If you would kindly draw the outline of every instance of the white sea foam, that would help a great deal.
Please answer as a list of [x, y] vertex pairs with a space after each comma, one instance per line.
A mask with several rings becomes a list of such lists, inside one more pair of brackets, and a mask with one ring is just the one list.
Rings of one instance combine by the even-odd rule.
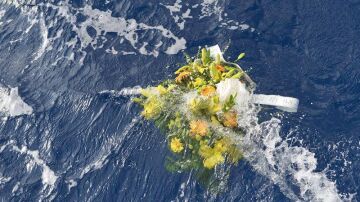
[[7, 183], [8, 182], [13, 178], [9, 177], [5, 177], [1, 175], [0, 176], [0, 185], [3, 184]]
[[[87, 20], [80, 24], [80, 30], [77, 32], [82, 42], [82, 46], [85, 47], [90, 44], [95, 45], [97, 42], [97, 38], [103, 33], [113, 32], [118, 34], [118, 36], [123, 37], [132, 45], [134, 49], [140, 49], [137, 45], [139, 36], [137, 31], [142, 30], [154, 30], [159, 32], [166, 38], [172, 39], [176, 42], [169, 47], [165, 52], [169, 54], [175, 54], [181, 50], [185, 48], [186, 42], [184, 38], [179, 38], [173, 34], [170, 30], [165, 29], [162, 25], [156, 26], [151, 26], [143, 23], [139, 23], [134, 19], [127, 19], [119, 17], [113, 17], [110, 11], [105, 12], [97, 9], [92, 9], [90, 5], [86, 5], [81, 11], [85, 16], [89, 17]], [[154, 50], [150, 51], [143, 49], [142, 54], [149, 55], [158, 56], [159, 52], [158, 48], [164, 43], [161, 43], [161, 45], [156, 47]], [[90, 36], [86, 30], [89, 26], [95, 29], [97, 35], [94, 39]], [[174, 46], [178, 48], [174, 51]]]
[[5, 116], [9, 116], [13, 117], [23, 115], [28, 115], [32, 114], [33, 110], [29, 105], [25, 103], [19, 95], [18, 93], [18, 89], [17, 87], [8, 89], [4, 87], [0, 87], [0, 113], [4, 114]]
[[[53, 170], [51, 170], [49, 166], [46, 163], [40, 156], [39, 151], [35, 150], [31, 150], [24, 146], [19, 147], [17, 146], [15, 141], [11, 140], [6, 143], [6, 144], [2, 145], [0, 149], [0, 154], [7, 147], [12, 150], [19, 153], [27, 156], [26, 161], [26, 168], [28, 172], [31, 172], [32, 170], [35, 166], [39, 166], [41, 169], [41, 179], [43, 186], [44, 184], [42, 192], [43, 191], [47, 191], [47, 192], [44, 196], [44, 197], [48, 197], [52, 192], [55, 187], [55, 183], [56, 183], [58, 177]], [[12, 192], [16, 192], [20, 189], [21, 192], [21, 183], [17, 182], [14, 187], [13, 186]], [[11, 177], [7, 177], [6, 179], [11, 179]], [[0, 185], [1, 183], [1, 176], [0, 178]]]
[[[5, 10], [0, 10], [0, 19], [1, 21], [6, 12]], [[0, 27], [3, 23], [2, 20], [1, 22], [0, 20]]]
[[218, 16], [218, 20], [219, 22], [223, 20], [222, 14], [223, 12], [223, 8], [219, 5], [219, 1], [217, 0], [203, 0], [201, 4], [202, 7], [201, 10], [202, 15], [201, 13], [200, 19], [206, 17], [210, 17], [208, 16], [214, 15]]
[[[256, 171], [267, 177], [277, 185], [286, 196], [295, 201], [339, 201], [343, 200], [337, 190], [335, 182], [330, 181], [324, 172], [319, 172], [315, 171], [317, 165], [317, 161], [314, 154], [304, 147], [294, 146], [290, 146], [287, 142], [280, 137], [281, 121], [275, 117], [270, 120], [259, 124], [257, 116], [259, 108], [255, 106], [251, 106], [250, 110], [239, 116], [241, 117], [238, 122], [239, 126], [246, 129], [246, 133], [244, 137], [239, 136], [230, 132], [223, 133], [228, 137], [233, 139], [244, 153], [244, 157], [252, 166]], [[301, 193], [297, 193], [295, 187], [299, 189]]]
[[25, 154], [30, 156], [32, 160], [28, 162], [27, 168], [29, 169], [29, 170], [33, 168], [34, 165], [37, 165], [41, 167], [42, 169], [42, 176], [41, 176], [43, 185], [44, 184], [45, 185], [55, 186], [54, 185], [57, 179], [55, 172], [50, 169], [45, 162], [45, 161], [40, 158], [39, 151], [35, 150], [30, 150], [25, 146], [23, 146], [20, 148], [14, 144], [12, 144], [12, 149], [22, 154]]
[[191, 10], [190, 8], [187, 8], [185, 12], [182, 12], [181, 10], [183, 6], [181, 5], [182, 1], [180, 0], [176, 0], [176, 2], [172, 5], [165, 5], [165, 7], [169, 10], [171, 15], [173, 18], [175, 22], [181, 30], [183, 30], [185, 26], [186, 19], [192, 18], [191, 14], [190, 16]]
[[223, 2], [220, 0], [203, 0], [201, 4], [201, 14], [200, 19], [207, 17], [213, 16], [217, 16], [220, 24], [220, 27], [223, 27], [230, 30], [239, 30], [243, 31], [245, 30], [249, 30], [254, 33], [255, 29], [256, 28], [253, 28], [249, 25], [243, 22], [236, 21], [238, 20], [236, 19], [229, 19], [228, 15], [224, 10], [221, 4]]
[[17, 192], [19, 188], [21, 185], [20, 181], [19, 183], [18, 181], [14, 186], [12, 190], [12, 194], [13, 193]]
[[39, 48], [37, 52], [34, 54], [34, 58], [33, 61], [37, 60], [45, 53], [46, 49], [49, 45], [49, 41], [50, 43], [48, 36], [48, 28], [46, 26], [44, 17], [41, 15], [43, 15], [41, 12], [39, 23], [41, 36], [42, 38], [42, 44]]
[[113, 90], [107, 90], [99, 92], [101, 94], [111, 94], [111, 95], [116, 97], [123, 96], [130, 96], [137, 95], [141, 93], [141, 89], [143, 89], [139, 86], [134, 86], [136, 87], [130, 87], [124, 88], [119, 91]]
[[[39, 25], [41, 32], [42, 42], [38, 50], [34, 55], [33, 61], [37, 60], [45, 53], [50, 50], [57, 39], [63, 40], [66, 33], [63, 28], [64, 20], [70, 25], [73, 32], [76, 33], [76, 37], [67, 39], [69, 41], [63, 42], [57, 42], [62, 43], [58, 50], [69, 49], [77, 51], [81, 56], [79, 60], [81, 65], [86, 55], [85, 47], [91, 46], [94, 49], [102, 48], [108, 40], [105, 36], [108, 33], [116, 33], [122, 39], [120, 45], [125, 40], [132, 46], [133, 50], [119, 50], [115, 51], [113, 47], [105, 52], [116, 54], [120, 54], [124, 55], [138, 53], [145, 55], [149, 55], [157, 57], [161, 51], [167, 54], [176, 54], [180, 51], [186, 48], [186, 40], [182, 37], [178, 37], [168, 29], [161, 25], [152, 26], [144, 23], [138, 22], [134, 19], [126, 19], [122, 17], [113, 17], [111, 11], [103, 11], [93, 8], [89, 5], [86, 5], [82, 8], [74, 8], [66, 1], [62, 2], [57, 5], [50, 3], [40, 3], [35, 6], [27, 7], [17, 1], [5, 1], [21, 8], [22, 12], [29, 16], [30, 27], [23, 33], [28, 33], [35, 24]], [[155, 33], [161, 36], [157, 44], [152, 44], [148, 41], [138, 41], [144, 34], [140, 35], [140, 31], [153, 31], [145, 33]], [[57, 14], [51, 19], [45, 19], [43, 12], [44, 9], [39, 9], [40, 7], [53, 9]], [[56, 36], [49, 36], [48, 30], [52, 28], [58, 29]], [[82, 15], [86, 18], [83, 22], [78, 22], [77, 15]], [[90, 35], [88, 29], [91, 28], [95, 30], [95, 35]], [[74, 55], [66, 56], [63, 57], [70, 60], [74, 60]], [[183, 18], [190, 18], [189, 12], [186, 12]], [[153, 36], [144, 38], [155, 38]], [[80, 43], [80, 48], [76, 45]]]
[[68, 180], [68, 182], [67, 180], [68, 186], [69, 191], [70, 189], [77, 186], [77, 182], [76, 181], [71, 179], [72, 180]]
[[[40, 27], [42, 40], [43, 40], [34, 56], [33, 62], [38, 60], [43, 54], [52, 49], [55, 42], [61, 43], [61, 46], [56, 45], [59, 50], [71, 49], [81, 55], [79, 57], [75, 57], [74, 53], [61, 57], [70, 60], [74, 60], [74, 58], [78, 58], [80, 64], [82, 64], [87, 54], [85, 48], [90, 46], [94, 49], [103, 48], [108, 39], [104, 36], [108, 33], [116, 33], [121, 40], [119, 46], [125, 39], [131, 46], [133, 50], [123, 49], [117, 46], [118, 51], [111, 47], [105, 51], [112, 54], [117, 54], [126, 55], [135, 53], [157, 57], [160, 52], [168, 54], [176, 54], [180, 51], [186, 49], [186, 40], [182, 37], [177, 36], [171, 31], [161, 25], [151, 26], [144, 23], [138, 22], [134, 19], [128, 19], [121, 17], [113, 17], [111, 11], [103, 11], [93, 8], [89, 5], [86, 5], [82, 8], [74, 8], [69, 4], [67, 0], [56, 5], [51, 3], [47, 3], [33, 4], [36, 6], [26, 7], [22, 2], [7, 0], [7, 2], [19, 7], [23, 13], [29, 16], [30, 26], [26, 29], [24, 33], [28, 33], [36, 24]], [[201, 4], [201, 14], [198, 19], [214, 15], [219, 17], [220, 26], [232, 30], [237, 29], [254, 31], [255, 29], [244, 23], [240, 23], [233, 20], [228, 20], [221, 5], [221, 1], [215, 0], [204, 0]], [[193, 18], [190, 13], [196, 7], [187, 5], [184, 7], [181, 0], [177, 0], [173, 5], [164, 5], [169, 11], [174, 20], [180, 29], [184, 29], [186, 19]], [[138, 40], [141, 38], [154, 38], [145, 36], [139, 32], [148, 30], [161, 35], [161, 39], [154, 44], [150, 45], [150, 41]], [[64, 24], [64, 19], [71, 27], [72, 31], [77, 34], [75, 38], [68, 38], [66, 42], [59, 42], [65, 38], [66, 31], [62, 28]], [[43, 12], [44, 9], [38, 9], [41, 7], [50, 8], [58, 13], [51, 19], [45, 19]], [[56, 36], [49, 36], [48, 30], [54, 28], [58, 30]], [[78, 22], [77, 16], [82, 15], [86, 18], [83, 22]], [[95, 30], [94, 35], [90, 35], [88, 29], [91, 28]], [[60, 58], [53, 61], [55, 66]]]

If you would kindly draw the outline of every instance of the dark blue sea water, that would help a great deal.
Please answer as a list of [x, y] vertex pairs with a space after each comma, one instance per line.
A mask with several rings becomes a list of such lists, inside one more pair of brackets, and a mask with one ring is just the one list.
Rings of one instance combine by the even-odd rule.
[[[290, 0], [175, 0], [148, 1], [142, 0], [69, 0], [29, 1], [3, 0], [0, 4], [0, 76], [1, 88], [8, 90], [18, 87], [20, 98], [33, 109], [32, 113], [13, 117], [0, 105], [0, 201], [296, 201], [360, 201], [360, 39], [360, 1], [352, 0], [335, 1], [331, 0], [302, 1]], [[169, 153], [164, 137], [154, 125], [143, 120], [139, 114], [140, 108], [125, 97], [118, 97], [99, 92], [110, 90], [119, 91], [123, 88], [152, 85], [170, 77], [178, 65], [185, 62], [183, 53], [196, 54], [200, 46], [209, 46], [217, 44], [222, 48], [226, 59], [233, 61], [241, 51], [247, 56], [239, 63], [257, 84], [256, 93], [277, 94], [295, 97], [300, 100], [298, 113], [287, 113], [265, 108], [258, 116], [263, 125], [262, 135], [270, 134], [281, 137], [274, 150], [266, 149], [257, 155], [273, 158], [277, 166], [273, 173], [255, 166], [254, 162], [244, 160], [232, 168], [226, 191], [219, 194], [213, 194], [200, 185], [192, 173], [168, 173], [164, 167], [165, 159]], [[281, 131], [273, 132], [271, 118], [280, 121], [274, 128]]]

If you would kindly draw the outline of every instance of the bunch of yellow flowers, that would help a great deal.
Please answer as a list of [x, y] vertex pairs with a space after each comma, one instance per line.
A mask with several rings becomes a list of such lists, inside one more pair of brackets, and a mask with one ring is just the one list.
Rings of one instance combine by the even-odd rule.
[[237, 131], [242, 131], [238, 127], [238, 119], [239, 114], [236, 107], [236, 94], [233, 94], [224, 100], [221, 100], [216, 85], [228, 79], [236, 79], [241, 81], [244, 74], [242, 70], [221, 61], [219, 56], [214, 59], [210, 57], [210, 52], [203, 48], [198, 57], [194, 59], [188, 58], [187, 64], [178, 69], [175, 73], [175, 79], [165, 81], [156, 87], [149, 87], [142, 90], [141, 96], [135, 99], [143, 108], [142, 114], [145, 119], [154, 121], [156, 125], [163, 131], [167, 138], [169, 147], [173, 154], [169, 159], [167, 167], [174, 171], [180, 171], [194, 169], [201, 171], [208, 170], [213, 170], [216, 166], [224, 164], [236, 164], [241, 159], [242, 155], [241, 150], [232, 142], [222, 135], [219, 129], [223, 129]]

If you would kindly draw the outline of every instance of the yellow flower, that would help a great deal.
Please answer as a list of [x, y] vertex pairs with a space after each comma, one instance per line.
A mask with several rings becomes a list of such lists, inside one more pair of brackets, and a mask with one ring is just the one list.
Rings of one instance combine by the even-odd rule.
[[214, 155], [208, 158], [204, 159], [203, 164], [205, 168], [211, 169], [215, 167], [217, 165], [223, 163], [225, 159], [224, 158], [220, 153], [215, 153]]
[[228, 148], [227, 142], [223, 139], [219, 139], [221, 140], [217, 140], [215, 143], [214, 148], [214, 152], [217, 153], [221, 153], [221, 154], [225, 153], [228, 149], [227, 146]]
[[195, 62], [194, 64], [193, 62], [193, 69], [198, 71], [199, 73], [203, 74], [207, 68], [207, 67], [202, 66], [201, 64]]
[[166, 88], [163, 86], [161, 85], [159, 85], [156, 87], [157, 91], [161, 94], [159, 95], [163, 95], [167, 93], [168, 92]]
[[212, 156], [213, 154], [213, 149], [209, 146], [204, 141], [200, 141], [200, 147], [198, 152], [200, 156], [204, 158], [208, 158]]
[[210, 169], [214, 168], [215, 166], [224, 162], [225, 161], [224, 154], [226, 154], [227, 150], [228, 150], [228, 146], [224, 140], [222, 139], [216, 141], [213, 148], [212, 148], [205, 143], [204, 141], [200, 141], [199, 155], [204, 158], [203, 163], [204, 167]]
[[196, 78], [194, 82], [193, 83], [193, 84], [195, 88], [200, 87], [206, 84], [205, 80], [204, 80], [201, 78]]
[[[230, 163], [235, 164], [237, 164], [239, 160], [243, 157], [242, 154], [241, 150], [235, 145], [233, 143], [230, 139], [226, 138], [222, 138], [222, 139], [218, 141], [225, 146], [223, 147], [227, 150], [225, 151], [228, 157], [227, 159]], [[221, 150], [221, 145], [218, 145], [218, 150]]]
[[179, 83], [180, 83], [185, 79], [190, 76], [191, 72], [187, 71], [186, 71], [179, 73], [179, 74], [175, 79], [176, 82]]
[[225, 114], [224, 112], [224, 117], [222, 118], [224, 118], [223, 122], [224, 126], [232, 128], [234, 128], [238, 126], [237, 119], [237, 114], [234, 112], [226, 112]]
[[205, 96], [209, 96], [213, 95], [216, 91], [215, 87], [211, 86], [205, 86], [201, 91], [201, 95]]
[[162, 108], [162, 104], [159, 99], [155, 96], [153, 95], [148, 98], [143, 107], [144, 107], [142, 114], [146, 119], [151, 119], [155, 117], [160, 113]]
[[206, 122], [202, 120], [192, 120], [190, 123], [190, 131], [191, 133], [196, 135], [205, 136], [208, 132], [208, 126]]
[[184, 148], [183, 144], [182, 143], [179, 138], [176, 137], [172, 139], [170, 145], [171, 150], [176, 153], [177, 153], [181, 152]]

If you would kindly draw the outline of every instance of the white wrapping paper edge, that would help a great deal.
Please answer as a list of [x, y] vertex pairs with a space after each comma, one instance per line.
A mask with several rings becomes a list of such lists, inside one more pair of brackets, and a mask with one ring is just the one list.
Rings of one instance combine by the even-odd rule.
[[[288, 112], [297, 112], [299, 101], [297, 98], [287, 97], [282, 96], [278, 95], [271, 95], [257, 94], [253, 94], [252, 97], [251, 101], [256, 104], [266, 105], [271, 106], [273, 106], [281, 110]], [[215, 59], [219, 53], [221, 61], [225, 61], [222, 54], [220, 47], [217, 45], [206, 48], [210, 51], [210, 56]]]

